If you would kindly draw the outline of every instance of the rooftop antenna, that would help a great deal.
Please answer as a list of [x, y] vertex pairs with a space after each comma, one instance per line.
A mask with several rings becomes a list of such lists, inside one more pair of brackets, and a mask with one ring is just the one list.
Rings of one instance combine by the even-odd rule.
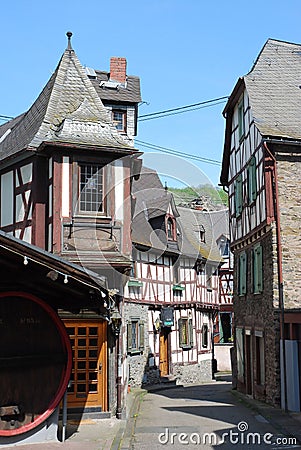
[[68, 38], [68, 45], [67, 49], [70, 50], [72, 50], [71, 42], [72, 32], [68, 31], [66, 34]]

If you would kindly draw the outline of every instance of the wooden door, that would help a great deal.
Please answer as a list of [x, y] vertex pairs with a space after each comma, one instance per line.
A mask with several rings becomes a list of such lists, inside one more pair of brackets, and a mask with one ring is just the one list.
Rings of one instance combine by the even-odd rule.
[[160, 332], [160, 339], [159, 358], [159, 362], [160, 376], [165, 376], [169, 374], [169, 337], [168, 339], [169, 334], [164, 330]]
[[251, 337], [250, 335], [246, 335], [245, 337], [246, 351], [245, 365], [245, 369], [246, 381], [245, 379], [246, 385], [246, 394], [251, 395], [252, 393], [252, 370], [251, 349]]
[[70, 338], [73, 354], [73, 365], [71, 378], [72, 384], [68, 391], [68, 407], [76, 406], [89, 407], [94, 406], [101, 407], [102, 412], [107, 410], [107, 323], [104, 321], [99, 322], [95, 321], [89, 321], [72, 322], [66, 321], [65, 325]]

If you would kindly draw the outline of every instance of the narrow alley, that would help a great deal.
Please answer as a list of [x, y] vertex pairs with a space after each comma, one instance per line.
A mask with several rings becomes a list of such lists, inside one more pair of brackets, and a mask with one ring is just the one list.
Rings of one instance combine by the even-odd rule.
[[121, 448], [130, 448], [135, 450], [169, 448], [176, 449], [185, 448], [195, 448], [212, 449], [220, 447], [224, 449], [245, 447], [262, 449], [301, 448], [296, 439], [284, 434], [279, 424], [277, 426], [258, 412], [256, 408], [248, 406], [246, 402], [231, 390], [231, 383], [227, 381], [217, 381], [208, 384], [189, 386], [169, 386], [157, 388], [141, 394], [136, 412], [133, 416], [133, 427], [128, 426]]

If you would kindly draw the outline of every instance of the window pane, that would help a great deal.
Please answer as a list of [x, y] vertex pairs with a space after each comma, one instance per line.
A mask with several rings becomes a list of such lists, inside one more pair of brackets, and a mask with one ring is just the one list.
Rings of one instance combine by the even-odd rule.
[[78, 384], [77, 387], [77, 392], [81, 392], [82, 393], [86, 392], [86, 384]]
[[69, 335], [70, 336], [74, 335], [75, 333], [75, 328], [73, 327], [67, 327], [67, 332]]
[[101, 166], [97, 165], [83, 165], [85, 164], [79, 166], [80, 172], [80, 211], [92, 211], [99, 212], [103, 211], [103, 171]]
[[132, 334], [131, 332], [132, 338], [132, 349], [138, 349], [138, 332], [137, 334], [138, 328], [138, 323], [139, 322], [136, 321], [132, 322]]
[[187, 329], [187, 319], [182, 319], [182, 323], [181, 338], [182, 345], [187, 345], [188, 343], [187, 334], [188, 336]]
[[89, 336], [93, 336], [97, 335], [98, 330], [97, 327], [90, 327], [89, 330]]
[[115, 111], [113, 110], [112, 112], [113, 122], [118, 131], [125, 131], [125, 112], [121, 111]]

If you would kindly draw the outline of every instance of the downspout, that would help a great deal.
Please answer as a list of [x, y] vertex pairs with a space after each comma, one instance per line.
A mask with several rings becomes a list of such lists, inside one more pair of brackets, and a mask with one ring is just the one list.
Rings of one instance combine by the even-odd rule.
[[117, 376], [116, 380], [117, 394], [117, 404], [116, 415], [117, 419], [121, 419], [122, 417], [122, 356], [121, 352], [122, 344], [121, 339], [122, 333], [118, 333], [120, 334], [117, 337]]
[[285, 336], [284, 308], [283, 285], [282, 253], [281, 237], [280, 222], [279, 199], [278, 183], [277, 166], [276, 159], [272, 153], [269, 149], [265, 140], [263, 144], [266, 150], [273, 161], [274, 169], [274, 188], [275, 200], [274, 204], [275, 212], [276, 232], [277, 242], [277, 251], [278, 273], [278, 284], [279, 298], [280, 320], [280, 326], [282, 342], [283, 371], [284, 398], [284, 408], [287, 413], [288, 408], [287, 401], [287, 384], [286, 365]]

